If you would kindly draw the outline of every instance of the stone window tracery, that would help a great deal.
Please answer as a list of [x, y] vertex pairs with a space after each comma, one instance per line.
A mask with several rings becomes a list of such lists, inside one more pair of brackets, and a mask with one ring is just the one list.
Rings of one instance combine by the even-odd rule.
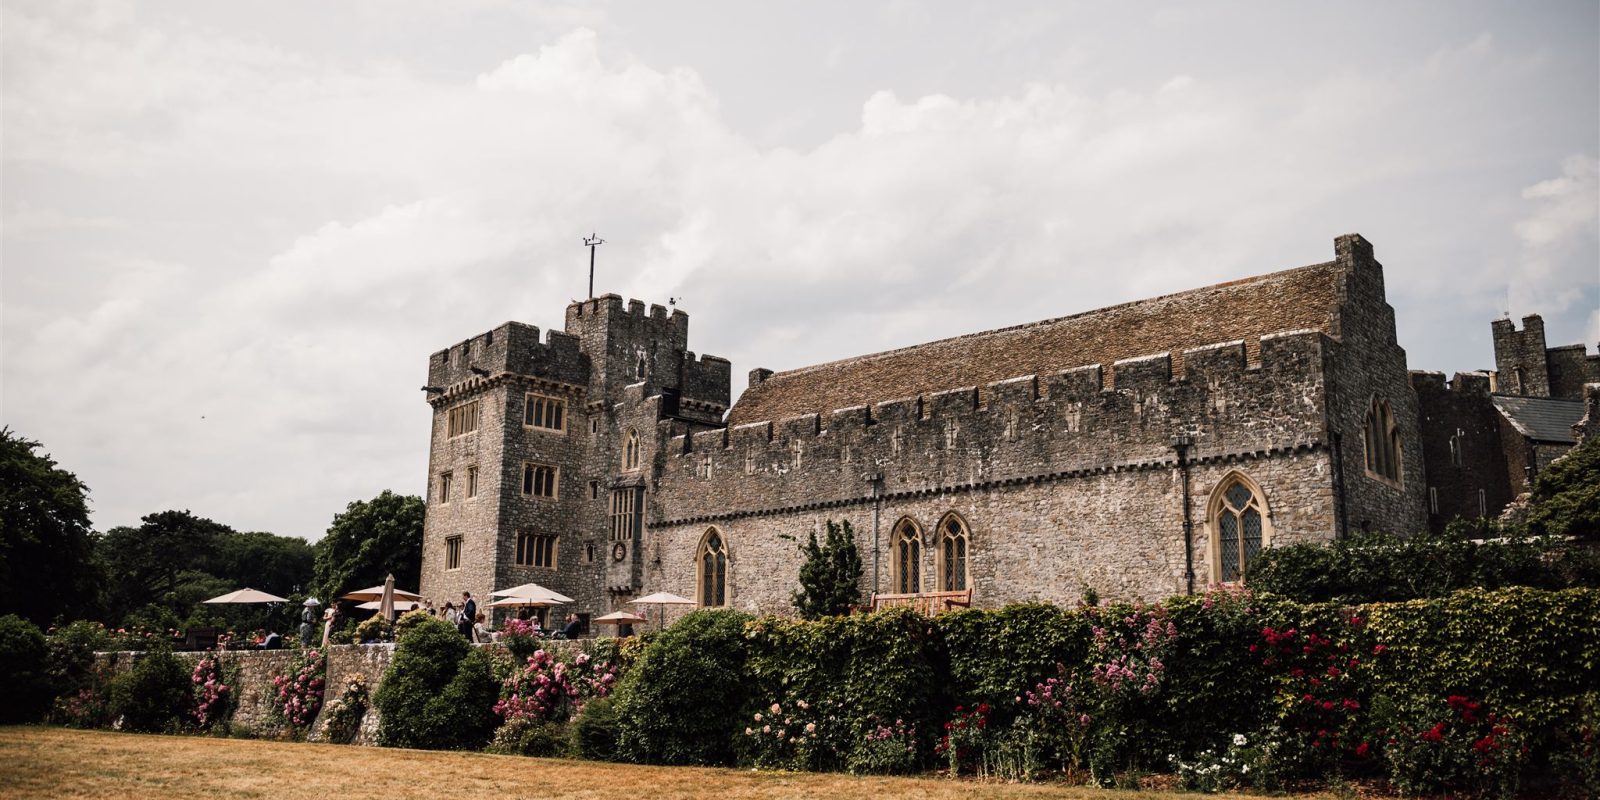
[[707, 531], [697, 552], [697, 570], [698, 604], [703, 607], [727, 606], [727, 577], [728, 557], [726, 545], [720, 532], [715, 527]]
[[892, 577], [894, 592], [904, 594], [919, 593], [921, 589], [920, 564], [921, 560], [921, 537], [916, 525], [911, 519], [903, 519], [896, 525], [893, 537]]
[[556, 566], [557, 536], [522, 532], [518, 534], [515, 564], [522, 566], [529, 566], [545, 568], [552, 568]]
[[968, 561], [970, 546], [970, 536], [968, 526], [960, 516], [952, 512], [944, 517], [939, 526], [936, 552], [938, 591], [959, 591], [969, 588]]
[[628, 429], [626, 436], [623, 451], [623, 469], [627, 471], [638, 470], [640, 465], [640, 441], [636, 430]]
[[556, 432], [563, 432], [565, 428], [565, 401], [558, 398], [532, 393], [525, 394], [524, 426]]
[[1241, 476], [1232, 476], [1226, 480], [1213, 502], [1214, 508], [1211, 521], [1214, 541], [1214, 554], [1217, 578], [1226, 583], [1242, 582], [1246, 579], [1251, 566], [1266, 543], [1268, 531], [1264, 503], [1258, 490], [1249, 484]]
[[1367, 414], [1364, 425], [1365, 466], [1369, 475], [1398, 484], [1401, 480], [1401, 444], [1399, 431], [1388, 402], [1379, 398], [1374, 398]]

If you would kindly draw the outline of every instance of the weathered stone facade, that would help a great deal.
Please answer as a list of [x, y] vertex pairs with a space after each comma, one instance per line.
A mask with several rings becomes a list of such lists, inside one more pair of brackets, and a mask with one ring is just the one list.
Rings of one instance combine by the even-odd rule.
[[[1230, 578], [1223, 569], [1248, 569], [1229, 548], [1264, 546], [1330, 540], [1357, 529], [1417, 530], [1432, 521], [1428, 475], [1442, 430], [1469, 425], [1477, 436], [1493, 421], [1465, 407], [1427, 417], [1418, 396], [1460, 394], [1409, 375], [1379, 265], [1367, 240], [1351, 234], [1336, 239], [1334, 260], [1107, 309], [784, 372], [752, 369], [749, 389], [729, 408], [729, 362], [688, 352], [687, 315], [608, 295], [568, 306], [564, 334], [512, 323], [433, 355], [428, 376], [434, 419], [422, 592], [441, 602], [469, 588], [475, 595], [533, 580], [574, 597], [573, 611], [596, 614], [623, 608], [640, 594], [664, 590], [705, 601], [704, 546], [714, 531], [725, 555], [725, 603], [750, 610], [788, 611], [801, 559], [797, 544], [830, 520], [850, 520], [867, 566], [863, 592], [892, 592], [909, 584], [896, 532], [916, 537], [917, 589], [934, 592], [952, 581], [972, 589], [980, 607], [1024, 600], [1075, 601], [1086, 588], [1110, 598], [1155, 598]], [[529, 391], [565, 400], [568, 423], [560, 433], [522, 425]], [[475, 499], [439, 503], [440, 475], [475, 465], [490, 477]], [[529, 531], [558, 538], [555, 566], [516, 566], [517, 535]], [[560, 467], [557, 497], [528, 497], [521, 490], [525, 462]], [[476, 400], [483, 405], [477, 431], [450, 437], [450, 410]], [[642, 501], [638, 524], [616, 528], [611, 497], [622, 490]], [[965, 551], [944, 549], [945, 522], [965, 535]], [[460, 565], [445, 566], [446, 539], [461, 536]], [[1254, 517], [1223, 497], [1237, 484]]]

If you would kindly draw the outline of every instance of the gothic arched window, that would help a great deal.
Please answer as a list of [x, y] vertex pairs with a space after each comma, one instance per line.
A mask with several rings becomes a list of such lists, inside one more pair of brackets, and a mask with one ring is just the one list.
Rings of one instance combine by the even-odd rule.
[[1266, 537], [1264, 505], [1259, 492], [1238, 475], [1226, 480], [1213, 502], [1212, 529], [1214, 533], [1214, 553], [1217, 570], [1215, 577], [1226, 583], [1239, 582], [1245, 579], [1250, 567], [1262, 548]]
[[921, 591], [920, 564], [921, 554], [920, 532], [913, 521], [908, 518], [900, 521], [895, 527], [893, 536], [892, 579], [895, 592], [903, 594], [917, 593]]
[[1365, 466], [1368, 473], [1381, 479], [1397, 483], [1401, 481], [1401, 444], [1398, 428], [1388, 402], [1374, 397], [1364, 422]]
[[712, 528], [704, 535], [697, 554], [697, 568], [698, 602], [701, 607], [727, 606], [727, 571], [728, 559], [726, 546], [721, 534], [717, 529]]
[[950, 513], [940, 522], [937, 539], [937, 549], [938, 591], [957, 591], [969, 588], [968, 563], [970, 537], [967, 525], [957, 514]]
[[628, 429], [626, 436], [623, 451], [623, 469], [629, 471], [638, 469], [640, 465], [640, 441], [637, 432], [632, 429]]

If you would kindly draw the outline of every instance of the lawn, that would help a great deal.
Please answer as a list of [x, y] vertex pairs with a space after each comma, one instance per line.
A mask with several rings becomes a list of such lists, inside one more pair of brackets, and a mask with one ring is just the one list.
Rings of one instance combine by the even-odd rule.
[[1109, 791], [1058, 785], [1019, 785], [926, 778], [883, 778], [672, 767], [650, 767], [462, 753], [196, 737], [143, 735], [40, 727], [0, 727], [0, 796], [11, 798], [109, 797], [114, 798], [266, 798], [284, 800], [303, 798], [477, 798], [484, 800], [519, 798], [669, 798], [716, 797], [722, 800], [825, 797], [829, 800], [908, 798], [1053, 798], [1135, 800], [1177, 800], [1179, 794]]

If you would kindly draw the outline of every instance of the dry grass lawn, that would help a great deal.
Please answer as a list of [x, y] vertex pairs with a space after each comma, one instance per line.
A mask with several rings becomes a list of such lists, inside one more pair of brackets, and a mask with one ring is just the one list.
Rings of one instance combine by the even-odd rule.
[[131, 734], [38, 727], [0, 727], [0, 798], [223, 798], [400, 800], [404, 798], [473, 798], [477, 800], [508, 800], [512, 798], [593, 798], [597, 800], [711, 797], [722, 799], [826, 797], [830, 800], [909, 798], [1071, 798], [1077, 800], [1175, 800], [1183, 795], [1098, 790], [1056, 785], [1016, 785], [927, 778], [881, 778], [670, 767], [646, 767], [577, 761], [315, 744]]

